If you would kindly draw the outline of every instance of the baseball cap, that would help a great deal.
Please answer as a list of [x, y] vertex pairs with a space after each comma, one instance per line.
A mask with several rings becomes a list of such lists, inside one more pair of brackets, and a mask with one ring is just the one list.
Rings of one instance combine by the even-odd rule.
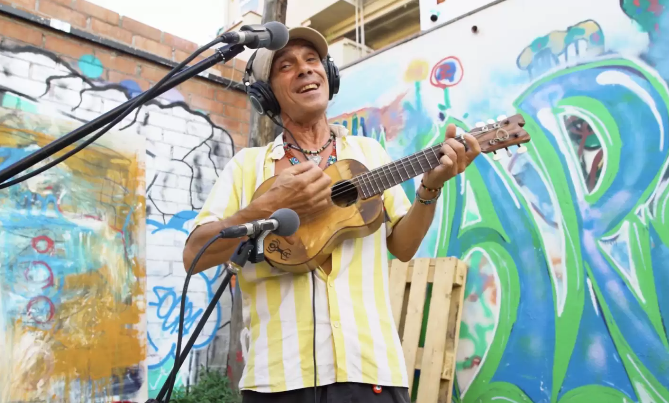
[[[328, 54], [328, 45], [326, 39], [317, 31], [311, 28], [299, 26], [289, 29], [289, 40], [301, 39], [311, 43], [319, 54], [321, 59], [325, 59]], [[277, 51], [273, 51], [265, 48], [258, 49], [252, 64], [251, 68], [253, 75], [251, 82], [258, 81], [268, 81], [274, 56]]]

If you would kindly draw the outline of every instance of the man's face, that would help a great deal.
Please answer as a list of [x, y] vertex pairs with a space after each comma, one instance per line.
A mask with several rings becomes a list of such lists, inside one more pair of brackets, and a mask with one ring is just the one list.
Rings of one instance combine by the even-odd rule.
[[308, 42], [300, 40], [290, 41], [290, 42], [275, 55], [270, 74], [270, 85], [281, 107], [282, 111], [294, 120], [298, 121], [316, 118], [324, 113], [327, 107], [329, 98], [327, 77], [319, 56], [317, 52]]

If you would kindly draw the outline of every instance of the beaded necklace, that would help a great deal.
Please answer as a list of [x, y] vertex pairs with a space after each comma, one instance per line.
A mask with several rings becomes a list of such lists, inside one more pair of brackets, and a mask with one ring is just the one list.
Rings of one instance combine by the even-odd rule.
[[333, 132], [328, 142], [319, 150], [315, 151], [305, 150], [284, 141], [283, 145], [285, 153], [291, 165], [295, 165], [300, 162], [291, 151], [291, 148], [301, 151], [306, 155], [308, 159], [319, 165], [322, 159], [322, 158], [319, 154], [332, 142], [332, 150], [330, 155], [327, 160], [326, 167], [327, 167], [333, 164], [337, 161], [336, 144], [336, 139]]

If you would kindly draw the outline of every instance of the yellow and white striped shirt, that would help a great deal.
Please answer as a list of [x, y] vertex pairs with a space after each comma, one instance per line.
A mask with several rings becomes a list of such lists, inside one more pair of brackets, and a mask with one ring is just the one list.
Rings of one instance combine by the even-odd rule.
[[[387, 386], [408, 386], [405, 362], [389, 299], [388, 259], [386, 239], [393, 227], [408, 211], [411, 205], [401, 187], [395, 186], [382, 194], [388, 221], [377, 232], [364, 238], [347, 240], [334, 249], [332, 256], [332, 270], [329, 276], [320, 269], [316, 271], [316, 351], [318, 386], [338, 382], [353, 382]], [[237, 278], [242, 292], [244, 324], [250, 335], [249, 349], [239, 388], [265, 392], [277, 392], [314, 386], [313, 357], [312, 274], [295, 275], [276, 269], [263, 262], [255, 265], [248, 262]], [[259, 185], [274, 175], [274, 162], [284, 157], [283, 136], [278, 136], [272, 145], [243, 149], [226, 165], [195, 221], [195, 226], [224, 219], [247, 206]], [[338, 159], [356, 159], [372, 170], [391, 161], [383, 147], [373, 139], [347, 135], [347, 129], [338, 125], [330, 125], [335, 134]]]

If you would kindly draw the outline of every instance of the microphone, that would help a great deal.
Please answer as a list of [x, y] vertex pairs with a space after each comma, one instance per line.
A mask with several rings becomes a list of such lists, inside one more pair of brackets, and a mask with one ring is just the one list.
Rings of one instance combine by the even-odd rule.
[[276, 211], [271, 215], [269, 219], [262, 219], [243, 224], [230, 227], [224, 229], [220, 232], [221, 238], [237, 238], [245, 236], [252, 236], [257, 235], [265, 231], [269, 231], [281, 236], [289, 236], [295, 233], [299, 227], [300, 223], [298, 215], [291, 209], [284, 208]]
[[281, 49], [287, 44], [289, 37], [288, 28], [283, 24], [276, 21], [272, 21], [262, 25], [255, 24], [242, 26], [239, 32], [228, 32], [220, 35], [221, 41], [230, 44], [242, 44], [251, 49], [264, 48], [275, 51]]

